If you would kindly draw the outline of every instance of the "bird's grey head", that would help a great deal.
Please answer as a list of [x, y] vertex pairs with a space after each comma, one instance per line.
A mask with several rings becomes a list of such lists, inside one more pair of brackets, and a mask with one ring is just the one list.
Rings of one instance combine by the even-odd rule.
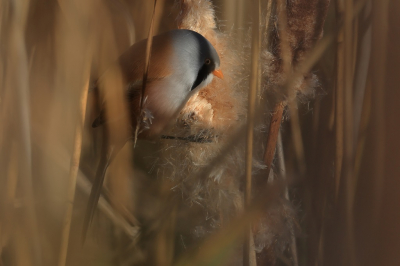
[[181, 62], [181, 67], [180, 71], [187, 77], [189, 85], [188, 88], [190, 91], [204, 87], [211, 82], [216, 73], [221, 78], [223, 73], [219, 71], [220, 65], [220, 59], [215, 49], [210, 42], [198, 33], [190, 30], [175, 30], [171, 32], [176, 54], [179, 54]]

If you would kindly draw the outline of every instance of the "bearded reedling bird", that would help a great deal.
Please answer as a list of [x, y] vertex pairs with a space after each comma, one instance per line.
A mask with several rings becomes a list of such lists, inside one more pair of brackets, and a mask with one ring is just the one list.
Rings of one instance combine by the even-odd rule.
[[[158, 136], [170, 125], [191, 96], [200, 89], [208, 85], [215, 76], [222, 79], [223, 75], [220, 69], [220, 59], [214, 47], [201, 35], [191, 30], [173, 30], [153, 37], [149, 67], [143, 97], [142, 92], [147, 40], [140, 41], [132, 46], [116, 61], [120, 68], [126, 87], [126, 98], [133, 136], [137, 127], [140, 127], [141, 115], [144, 110], [152, 116], [147, 128], [141, 129], [138, 138], [154, 138]], [[111, 160], [124, 144], [107, 144], [108, 148], [101, 156], [100, 162], [98, 167], [89, 199], [84, 223], [83, 234], [84, 240], [89, 225], [93, 217], [100, 196], [106, 170]], [[93, 122], [92, 127], [97, 127], [104, 124], [112, 124], [112, 120], [106, 121], [103, 110], [97, 119]], [[101, 76], [97, 83], [103, 81]], [[140, 103], [141, 99], [143, 99], [142, 108]]]

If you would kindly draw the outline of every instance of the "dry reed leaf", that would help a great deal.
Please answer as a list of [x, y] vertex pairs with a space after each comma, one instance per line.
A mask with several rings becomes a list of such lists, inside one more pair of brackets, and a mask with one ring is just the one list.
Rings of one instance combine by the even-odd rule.
[[151, 53], [153, 37], [154, 22], [155, 18], [157, 4], [157, 0], [154, 0], [154, 4], [152, 16], [150, 24], [149, 32], [146, 45], [146, 52], [144, 69], [143, 74], [143, 83], [142, 87], [140, 100], [139, 104], [140, 116], [138, 116], [137, 125], [135, 131], [134, 141], [134, 145], [136, 145], [138, 134], [140, 128], [141, 122], [143, 119], [143, 108], [145, 92], [148, 73], [149, 69], [149, 65], [151, 57]]
[[272, 117], [270, 121], [269, 129], [269, 133], [267, 139], [266, 147], [264, 155], [264, 162], [268, 169], [271, 169], [272, 162], [275, 155], [275, 150], [277, 145], [279, 133], [285, 106], [283, 103], [278, 103], [280, 104], [277, 104], [272, 113]]

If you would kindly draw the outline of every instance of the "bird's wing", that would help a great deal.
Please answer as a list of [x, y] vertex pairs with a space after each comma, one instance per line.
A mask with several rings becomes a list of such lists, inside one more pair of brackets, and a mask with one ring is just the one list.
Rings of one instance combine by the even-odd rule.
[[[126, 92], [126, 100], [130, 109], [131, 117], [132, 119], [137, 116], [138, 116], [140, 112], [138, 112], [143, 83], [142, 79], [131, 82], [127, 85]], [[115, 117], [110, 121], [107, 121], [106, 117], [106, 113], [104, 103], [97, 118], [93, 121], [92, 126], [94, 129], [105, 124], [105, 123], [115, 121], [121, 118]], [[150, 87], [156, 82], [162, 80], [162, 78], [149, 78], [146, 82], [146, 87]]]
[[[130, 47], [119, 59], [115, 66], [119, 65], [126, 87], [126, 96], [127, 104], [131, 117], [132, 129], [136, 127], [137, 118], [140, 114], [139, 105], [142, 94], [144, 65], [145, 55], [146, 41], [144, 40]], [[99, 165], [97, 169], [87, 207], [87, 211], [84, 222], [83, 233], [83, 239], [85, 238], [87, 231], [96, 209], [98, 201], [100, 197], [106, 171], [113, 158], [125, 144], [126, 140], [119, 141], [119, 143], [109, 143], [107, 130], [104, 130], [105, 134], [104, 138], [103, 149]], [[155, 37], [153, 44], [152, 57], [158, 59], [155, 61], [150, 61], [148, 76], [146, 83], [146, 91], [152, 87], [157, 87], [157, 82], [171, 74], [171, 68], [164, 62], [168, 62], [170, 53], [169, 49], [171, 43], [168, 39], [168, 35]], [[99, 115], [93, 122], [92, 127], [96, 127], [120, 119], [119, 117], [113, 117], [112, 120], [107, 121], [106, 112], [104, 105]], [[101, 77], [97, 83], [101, 82]]]
[[[140, 100], [143, 83], [144, 70], [147, 40], [143, 40], [133, 45], [121, 55], [116, 63], [113, 67], [118, 66], [120, 70], [126, 85], [126, 95], [130, 111], [132, 115], [139, 115], [138, 109], [139, 105], [137, 104]], [[169, 63], [165, 63], [171, 61], [171, 55], [173, 52], [171, 38], [170, 34], [159, 35], [154, 37], [148, 73], [146, 83], [146, 88], [150, 88], [155, 81], [158, 81], [170, 75], [172, 70]], [[92, 127], [97, 127], [107, 122], [105, 118], [105, 112], [103, 111], [99, 113], [99, 117], [94, 120]], [[100, 83], [102, 78], [100, 78]]]

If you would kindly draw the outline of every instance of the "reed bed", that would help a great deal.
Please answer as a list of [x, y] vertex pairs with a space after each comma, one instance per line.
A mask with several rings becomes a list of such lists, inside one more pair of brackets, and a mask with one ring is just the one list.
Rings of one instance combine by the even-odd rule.
[[[0, 266], [78, 265], [295, 265], [400, 265], [400, 259], [400, 166], [399, 80], [400, 44], [400, 2], [393, 0], [212, 0], [24, 0], [20, 1], [0, 0]], [[107, 169], [105, 182], [93, 221], [83, 242], [82, 235], [86, 207], [96, 169], [108, 139], [117, 138], [128, 129], [128, 121], [121, 118], [119, 130], [108, 128], [92, 129], [91, 124], [99, 112], [100, 105], [105, 104], [113, 115], [124, 113], [121, 78], [121, 73], [115, 70], [101, 91], [94, 90], [92, 84], [128, 47], [137, 41], [176, 28], [194, 30], [206, 37], [215, 47], [220, 56], [224, 80], [216, 80], [192, 97], [162, 138], [150, 141], [139, 139], [126, 143]], [[147, 52], [147, 68], [152, 59]], [[103, 103], [106, 94], [112, 100]]]

